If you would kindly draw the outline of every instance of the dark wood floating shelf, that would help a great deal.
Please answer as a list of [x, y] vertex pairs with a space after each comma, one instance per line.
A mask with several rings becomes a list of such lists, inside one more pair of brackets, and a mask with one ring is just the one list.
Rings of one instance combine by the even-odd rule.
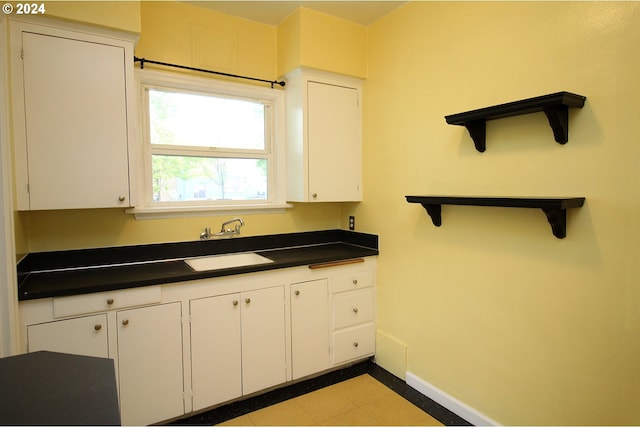
[[539, 208], [544, 212], [555, 236], [561, 239], [566, 237], [566, 209], [571, 208], [578, 208], [583, 206], [585, 199], [584, 197], [567, 198], [529, 198], [507, 197], [464, 197], [442, 196], [405, 196], [408, 203], [418, 203], [423, 206], [431, 218], [434, 225], [439, 227], [442, 223], [441, 216], [441, 208], [442, 204], [455, 205], [484, 206], [501, 207], [526, 208]]
[[456, 114], [445, 116], [446, 122], [452, 125], [465, 126], [474, 142], [476, 149], [480, 152], [486, 151], [486, 121], [531, 113], [541, 112], [545, 113], [554, 134], [555, 141], [561, 144], [568, 142], [568, 107], [582, 108], [587, 97], [567, 92], [556, 93], [493, 106]]

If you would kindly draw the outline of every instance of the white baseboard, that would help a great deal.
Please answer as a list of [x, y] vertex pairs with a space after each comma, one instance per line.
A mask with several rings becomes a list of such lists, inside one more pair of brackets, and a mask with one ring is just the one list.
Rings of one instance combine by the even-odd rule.
[[469, 422], [476, 426], [500, 426], [500, 424], [473, 408], [462, 402], [407, 370], [406, 375], [406, 384], [443, 406]]

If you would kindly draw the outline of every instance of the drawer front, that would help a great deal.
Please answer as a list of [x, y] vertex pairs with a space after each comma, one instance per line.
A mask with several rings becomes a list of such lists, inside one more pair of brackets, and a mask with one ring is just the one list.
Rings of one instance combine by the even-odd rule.
[[349, 361], [373, 355], [375, 351], [375, 326], [372, 322], [333, 333], [333, 363], [336, 365]]
[[364, 271], [362, 272], [357, 272], [350, 274], [334, 277], [332, 281], [332, 289], [333, 293], [348, 291], [373, 286], [374, 282], [374, 271]]
[[53, 315], [57, 318], [104, 311], [142, 305], [157, 303], [161, 302], [161, 290], [160, 286], [148, 286], [143, 287], [112, 291], [71, 296], [55, 298], [53, 300]]
[[373, 288], [368, 288], [362, 291], [344, 293], [334, 297], [333, 304], [333, 328], [338, 329], [374, 321], [374, 295]]

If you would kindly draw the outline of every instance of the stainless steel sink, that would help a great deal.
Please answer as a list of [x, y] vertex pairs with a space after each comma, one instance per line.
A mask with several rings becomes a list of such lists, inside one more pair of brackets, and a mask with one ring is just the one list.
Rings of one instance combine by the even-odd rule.
[[195, 271], [205, 271], [230, 268], [254, 265], [265, 264], [273, 262], [273, 260], [252, 252], [246, 253], [239, 253], [201, 257], [185, 259], [184, 261]]

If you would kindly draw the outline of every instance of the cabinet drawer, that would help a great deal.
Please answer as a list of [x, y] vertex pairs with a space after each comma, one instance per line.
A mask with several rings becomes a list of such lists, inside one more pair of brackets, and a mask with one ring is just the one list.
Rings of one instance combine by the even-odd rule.
[[117, 309], [134, 306], [156, 303], [161, 302], [161, 290], [160, 286], [148, 286], [128, 289], [55, 298], [53, 300], [53, 313], [56, 318]]
[[375, 327], [374, 323], [369, 323], [358, 326], [333, 333], [333, 359], [334, 365], [371, 355], [375, 352]]
[[374, 271], [363, 271], [335, 277], [332, 281], [332, 289], [333, 293], [341, 292], [373, 286], [374, 282]]
[[363, 323], [374, 321], [374, 295], [372, 287], [361, 291], [345, 293], [335, 297], [333, 303], [333, 328], [338, 329]]

